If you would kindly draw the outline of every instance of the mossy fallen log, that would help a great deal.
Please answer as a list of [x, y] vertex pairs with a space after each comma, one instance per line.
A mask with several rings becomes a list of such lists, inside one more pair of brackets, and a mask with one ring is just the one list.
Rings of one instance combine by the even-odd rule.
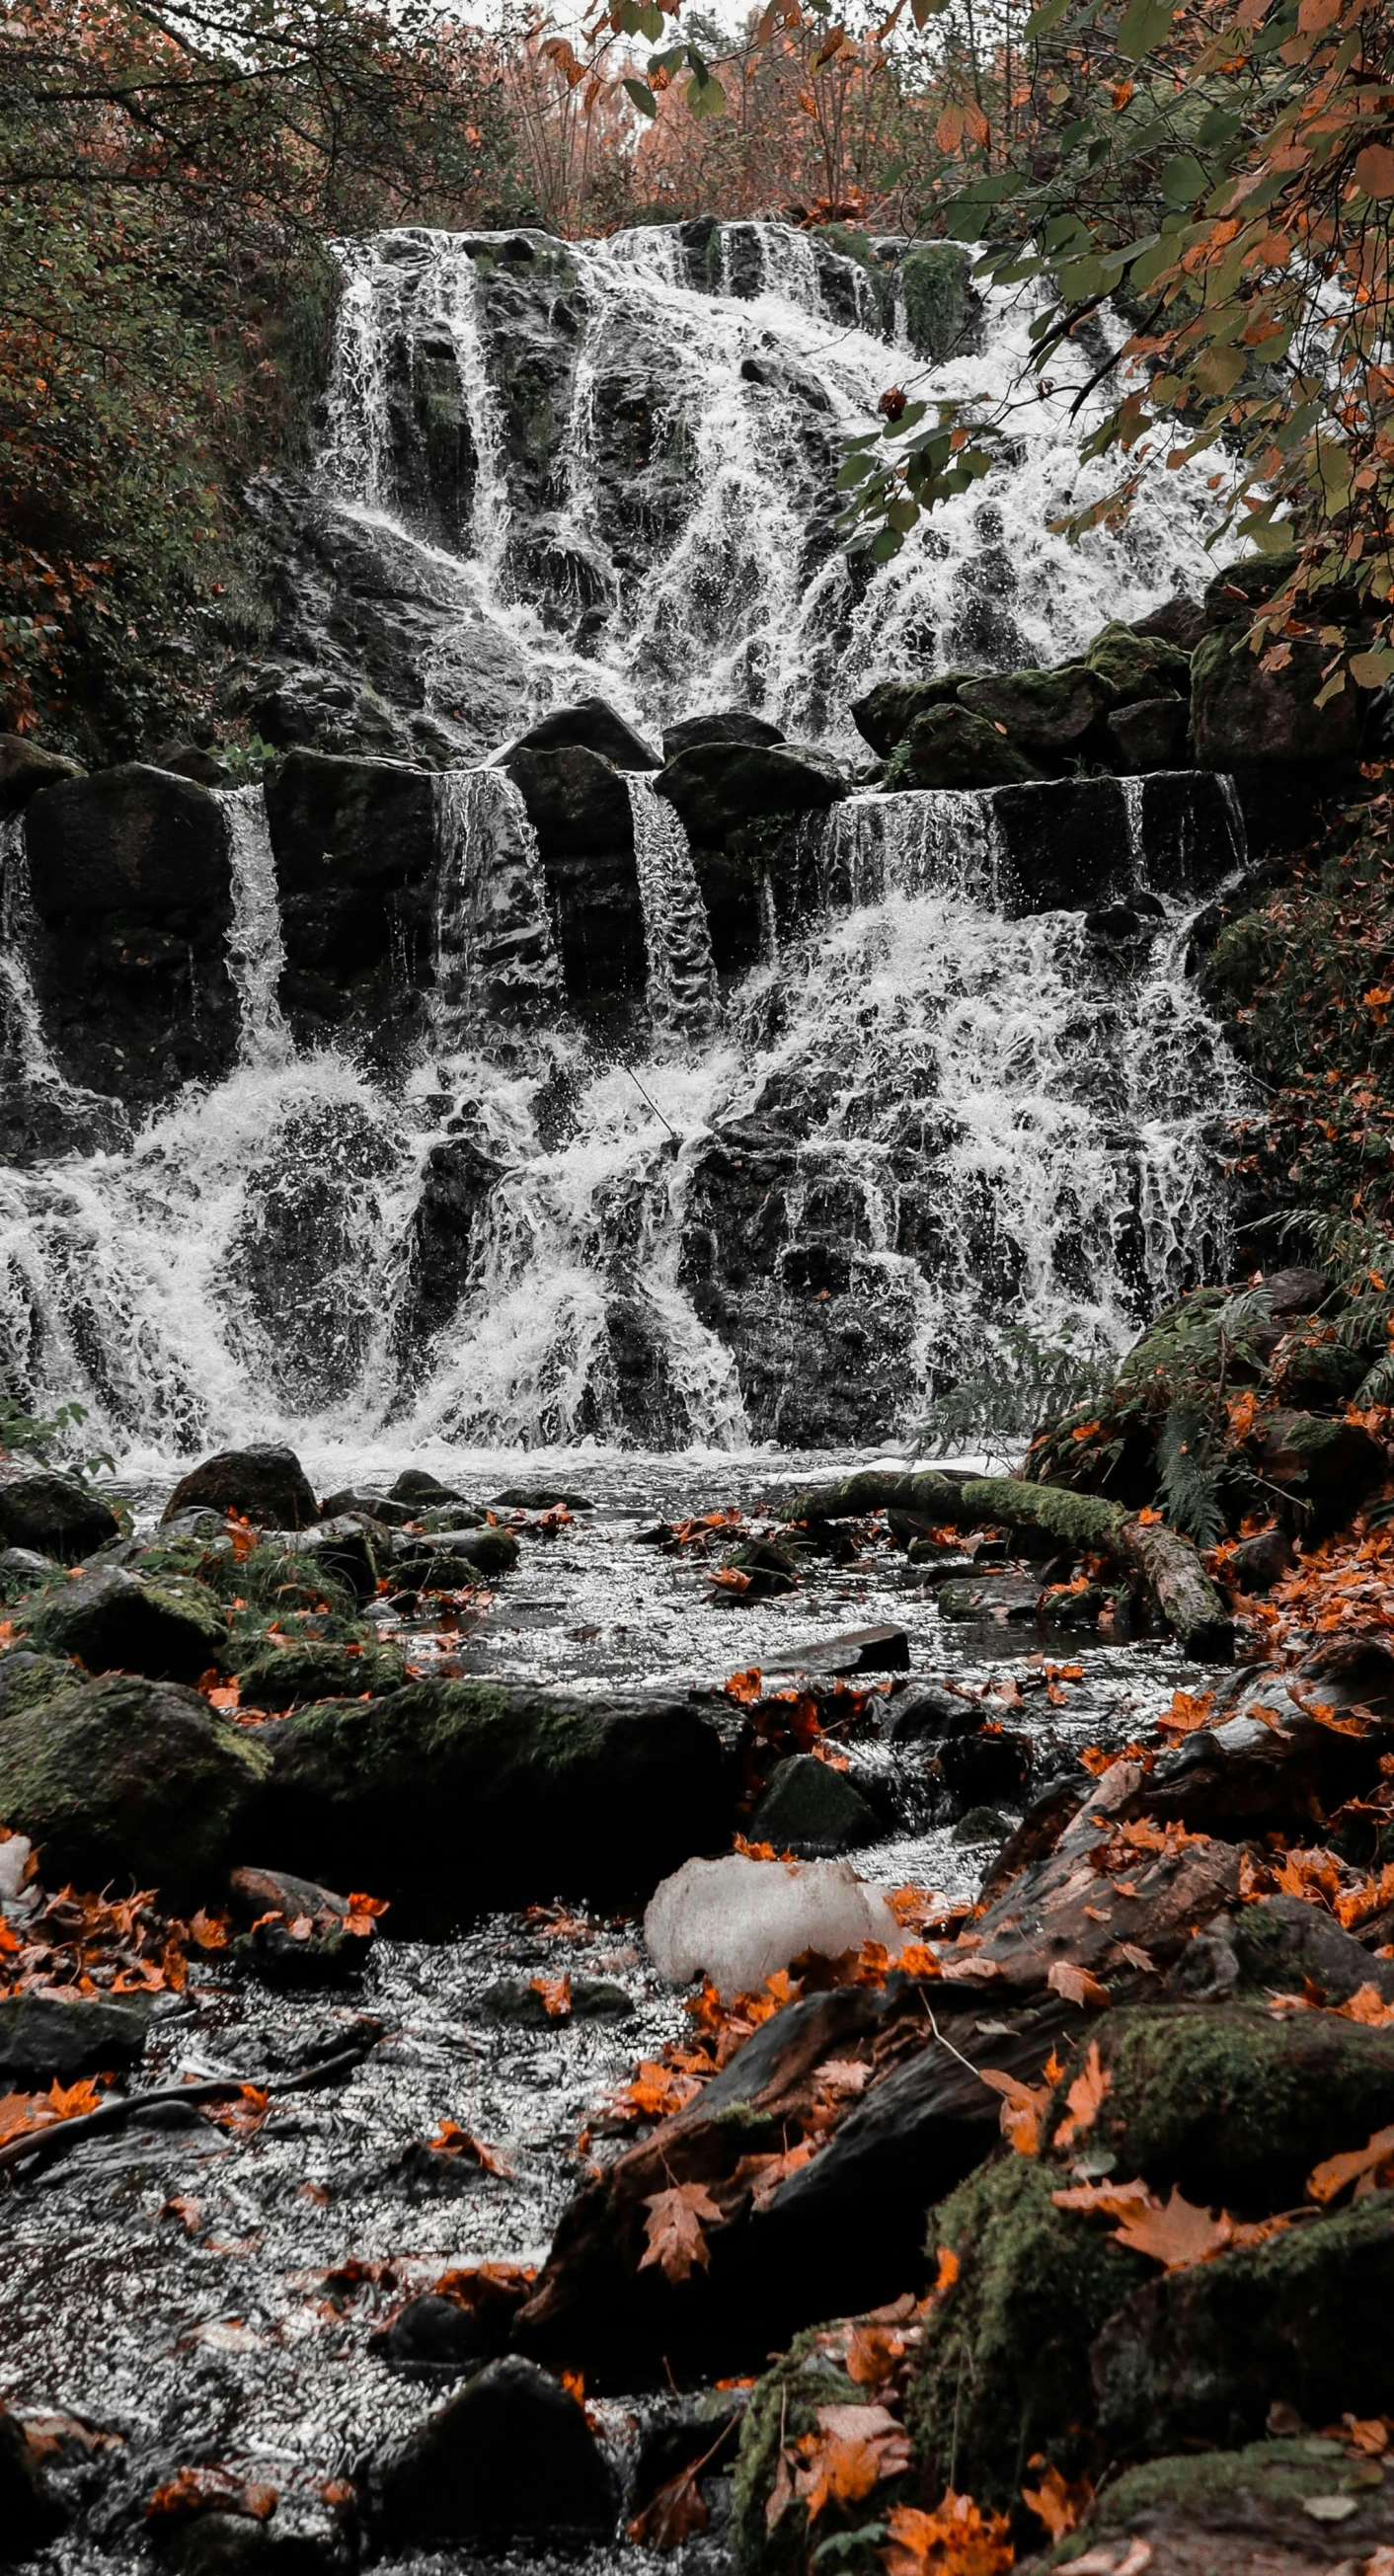
[[1042, 1532], [1078, 1554], [1087, 1551], [1104, 1555], [1140, 1578], [1158, 1610], [1188, 1654], [1208, 1663], [1232, 1659], [1235, 1628], [1225, 1603], [1191, 1541], [1161, 1522], [1138, 1520], [1115, 1501], [1010, 1477], [958, 1477], [934, 1470], [899, 1472], [868, 1469], [794, 1497], [785, 1506], [786, 1518], [807, 1522], [848, 1517], [888, 1508], [916, 1510], [961, 1529], [989, 1523]]

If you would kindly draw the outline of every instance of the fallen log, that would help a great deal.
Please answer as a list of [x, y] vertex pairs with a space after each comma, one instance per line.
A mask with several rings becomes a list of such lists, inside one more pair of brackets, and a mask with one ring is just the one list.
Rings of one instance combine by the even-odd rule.
[[250, 2091], [281, 2094], [303, 2091], [345, 2075], [363, 2061], [377, 2043], [376, 2036], [343, 2050], [294, 2076], [270, 2074], [263, 2080], [233, 2077], [203, 2080], [109, 2099], [92, 2111], [61, 2120], [13, 2138], [0, 2149], [0, 2171], [33, 2161], [35, 2171], [69, 2153], [90, 2138], [119, 2129], [146, 2114], [173, 2106], [194, 2107], [234, 2099]]

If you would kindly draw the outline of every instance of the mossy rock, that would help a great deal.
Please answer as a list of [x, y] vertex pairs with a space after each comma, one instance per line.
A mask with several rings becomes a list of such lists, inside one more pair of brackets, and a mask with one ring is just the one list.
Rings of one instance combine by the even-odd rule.
[[883, 785], [887, 792], [908, 789], [988, 788], [1037, 781], [1043, 773], [986, 717], [958, 701], [929, 708], [914, 718], [888, 762]]
[[248, 1608], [282, 1615], [327, 1609], [352, 1619], [357, 1607], [355, 1592], [330, 1569], [295, 1549], [262, 1544], [238, 1559], [230, 1555], [207, 1568], [206, 1579], [224, 1600], [241, 1599]]
[[250, 1708], [286, 1710], [300, 1703], [391, 1692], [407, 1679], [403, 1657], [393, 1649], [356, 1650], [345, 1644], [308, 1639], [285, 1645], [264, 1643], [235, 1655], [242, 1704]]
[[[1257, 2542], [1279, 2545], [1288, 2519], [1296, 2563], [1308, 2560], [1318, 2519], [1303, 2512], [1309, 2498], [1348, 2498], [1349, 2509], [1331, 2518], [1332, 2542], [1327, 2557], [1339, 2546], [1344, 2564], [1362, 2561], [1378, 2540], [1390, 2538], [1389, 2508], [1380, 2504], [1385, 2483], [1378, 2462], [1348, 2456], [1344, 2444], [1315, 2435], [1267, 2439], [1239, 2449], [1168, 2456], [1125, 2469], [1102, 2490], [1080, 2529], [1061, 2541], [1042, 2563], [1066, 2568], [1111, 2537], [1152, 2535], [1154, 2545], [1181, 2527], [1234, 2535], [1235, 2552]], [[1218, 2548], [1213, 2563], [1219, 2568], [1224, 2562]]]
[[854, 261], [874, 276], [879, 276], [879, 266], [869, 238], [865, 231], [837, 222], [828, 222], [812, 227], [815, 236], [840, 255]]
[[[69, 1659], [36, 1652], [26, 1646], [16, 1646], [0, 1657], [0, 1718], [38, 1707], [71, 1687], [80, 1677]], [[0, 1822], [9, 1822], [0, 1810]]]
[[152, 1885], [172, 1902], [209, 1897], [269, 1770], [269, 1756], [253, 1734], [220, 1717], [196, 1693], [169, 1683], [115, 1675], [76, 1684], [30, 1705], [0, 1704], [0, 1817], [35, 1842], [49, 1883]]
[[978, 675], [969, 671], [955, 669], [925, 679], [880, 682], [850, 709], [859, 732], [881, 759], [887, 758], [902, 740], [916, 717], [932, 708], [955, 703], [959, 688]]
[[1225, 926], [1201, 968], [1199, 980], [1203, 998], [1214, 1008], [1233, 1010], [1251, 1005], [1258, 991], [1282, 963], [1287, 947], [1287, 937], [1269, 915], [1256, 912], [1245, 914]]
[[[809, 2533], [805, 2507], [797, 2499], [770, 2532], [766, 2523], [766, 2507], [775, 2482], [781, 2448], [816, 2430], [819, 2406], [876, 2402], [875, 2393], [857, 2386], [817, 2347], [818, 2328], [810, 2328], [795, 2338], [788, 2351], [757, 2384], [745, 2409], [732, 2485], [731, 2535], [741, 2576], [794, 2576], [805, 2567]], [[865, 2500], [855, 2508], [855, 2520], [862, 2524], [881, 2512], [886, 2501], [908, 2497], [909, 2480], [901, 2480], [877, 2490], [875, 2504]], [[825, 2517], [822, 2536], [830, 2536], [836, 2525]]]
[[1274, 2399], [1292, 2405], [1308, 2423], [1333, 2422], [1349, 2409], [1367, 2417], [1394, 2408], [1394, 2350], [1387, 2324], [1394, 2293], [1394, 2194], [1379, 2192], [1344, 2212], [1295, 2226], [1255, 2249], [1235, 2249], [1186, 2271], [1167, 2274], [1130, 2293], [1098, 2333], [1089, 2359], [1102, 2435], [1114, 2450], [1161, 2454], [1197, 2443], [1234, 2448], [1260, 2435]]
[[1287, 662], [1281, 669], [1265, 668], [1243, 640], [1235, 644], [1229, 630], [1204, 637], [1192, 658], [1192, 738], [1196, 763], [1220, 771], [1250, 761], [1286, 762], [1354, 758], [1359, 751], [1364, 703], [1358, 690], [1348, 687], [1318, 707], [1330, 651], [1313, 636], [1292, 641]]
[[1088, 2347], [1102, 2325], [1151, 2267], [1051, 2201], [1060, 2181], [1058, 2169], [1012, 2154], [970, 2176], [931, 2216], [927, 2249], [949, 2248], [958, 2259], [958, 2277], [937, 2298], [926, 2319], [906, 2409], [925, 2491], [936, 2497], [950, 2484], [996, 2509], [1016, 2509], [1033, 2454], [1043, 2453], [1070, 2475], [1083, 2463], [1083, 2436], [1095, 2411], [1088, 2367]]
[[[1317, 2163], [1394, 2121], [1394, 2031], [1364, 2028], [1333, 2013], [1309, 2012], [1275, 2019], [1260, 2007], [1127, 2007], [1107, 2015], [1090, 2034], [1110, 2083], [1083, 2145], [1114, 2154], [1120, 2177], [1141, 2176], [1159, 2191], [1177, 2184], [1188, 2199], [1254, 2216], [1300, 2203], [1308, 2174]], [[1050, 2139], [1066, 2114], [1065, 2095], [1082, 2062], [1082, 2046], [1054, 2095], [1043, 2133]], [[1076, 2140], [1065, 2157], [1081, 2152]]]
[[900, 265], [907, 339], [918, 357], [942, 364], [952, 355], [962, 335], [972, 309], [970, 280], [971, 254], [958, 244], [942, 242], [924, 245], [907, 253]]
[[1078, 664], [1052, 669], [1026, 669], [982, 677], [965, 686], [959, 693], [959, 704], [992, 725], [1005, 727], [1007, 741], [1021, 754], [1060, 760], [1074, 751], [1110, 702], [1107, 688], [1096, 672]]
[[229, 1637], [228, 1622], [213, 1592], [192, 1576], [171, 1575], [159, 1579], [110, 1566], [92, 1571], [45, 1597], [29, 1628], [34, 1644], [44, 1651], [78, 1658], [90, 1672], [124, 1671], [155, 1679], [192, 1682], [210, 1667], [221, 1667]]
[[1120, 621], [1109, 621], [1090, 642], [1084, 657], [1085, 666], [1103, 682], [1113, 708], [1168, 696], [1187, 697], [1190, 689], [1190, 656], [1158, 634], [1139, 635]]

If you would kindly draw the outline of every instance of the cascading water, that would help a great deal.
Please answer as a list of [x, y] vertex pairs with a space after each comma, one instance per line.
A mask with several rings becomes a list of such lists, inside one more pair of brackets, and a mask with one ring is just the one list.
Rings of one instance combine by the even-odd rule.
[[[39, 1404], [80, 1396], [99, 1435], [129, 1458], [249, 1436], [416, 1442], [844, 1445], [897, 1433], [1012, 1320], [1120, 1346], [1146, 1313], [1225, 1252], [1215, 1148], [1241, 1079], [1186, 976], [1189, 867], [1153, 869], [1148, 782], [1125, 782], [1104, 826], [1138, 918], [1105, 939], [1082, 909], [1024, 907], [994, 795], [856, 792], [798, 832], [803, 910], [785, 918], [766, 873], [764, 954], [719, 981], [712, 964], [710, 862], [646, 772], [625, 779], [640, 973], [594, 1017], [568, 1000], [568, 929], [524, 795], [491, 754], [543, 709], [600, 694], [648, 733], [711, 704], [741, 705], [845, 751], [847, 700], [873, 679], [967, 655], [980, 664], [1063, 658], [1109, 615], [1131, 617], [1208, 572], [1199, 468], [1169, 477], [1159, 516], [1070, 551], [1047, 522], [1093, 490], [1064, 387], [1021, 417], [1019, 452], [878, 569], [853, 573], [830, 539], [829, 496], [836, 429], [866, 416], [888, 370], [864, 271], [834, 279], [850, 321], [828, 310], [828, 254], [775, 226], [741, 226], [716, 245], [732, 294], [702, 290], [672, 229], [562, 247], [531, 235], [525, 262], [461, 237], [412, 231], [349, 246], [313, 501], [337, 561], [366, 567], [353, 618], [327, 621], [321, 646], [393, 603], [434, 765], [435, 863], [422, 886], [424, 1010], [380, 1062], [326, 1027], [296, 1044], [287, 1017], [315, 974], [286, 973], [273, 844], [260, 789], [222, 791], [232, 866], [228, 960], [241, 1018], [237, 1068], [153, 1112], [136, 1137], [7, 1174], [0, 1197], [0, 1374]], [[7, 842], [3, 993], [12, 1049], [40, 1066], [50, 1041], [25, 956], [15, 835]], [[992, 393], [1019, 360], [1030, 316], [999, 304], [987, 312], [979, 353], [937, 371], [935, 391]], [[510, 310], [535, 366], [525, 408]], [[1011, 500], [1011, 561], [989, 514]]]

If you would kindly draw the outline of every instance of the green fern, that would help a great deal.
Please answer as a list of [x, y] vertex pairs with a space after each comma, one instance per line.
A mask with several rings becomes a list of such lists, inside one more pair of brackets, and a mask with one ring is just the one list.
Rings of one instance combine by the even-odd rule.
[[977, 1449], [990, 1458], [1010, 1460], [1043, 1423], [1082, 1418], [1110, 1396], [1117, 1378], [1116, 1363], [1097, 1349], [1076, 1342], [1077, 1325], [1067, 1320], [1055, 1341], [1045, 1341], [1022, 1323], [1001, 1326], [995, 1348], [937, 1400], [914, 1434], [915, 1450], [934, 1455]]
[[1158, 1473], [1167, 1522], [1203, 1548], [1213, 1546], [1225, 1532], [1226, 1516], [1222, 1497], [1230, 1464], [1214, 1424], [1200, 1403], [1174, 1400], [1162, 1425], [1157, 1448]]

